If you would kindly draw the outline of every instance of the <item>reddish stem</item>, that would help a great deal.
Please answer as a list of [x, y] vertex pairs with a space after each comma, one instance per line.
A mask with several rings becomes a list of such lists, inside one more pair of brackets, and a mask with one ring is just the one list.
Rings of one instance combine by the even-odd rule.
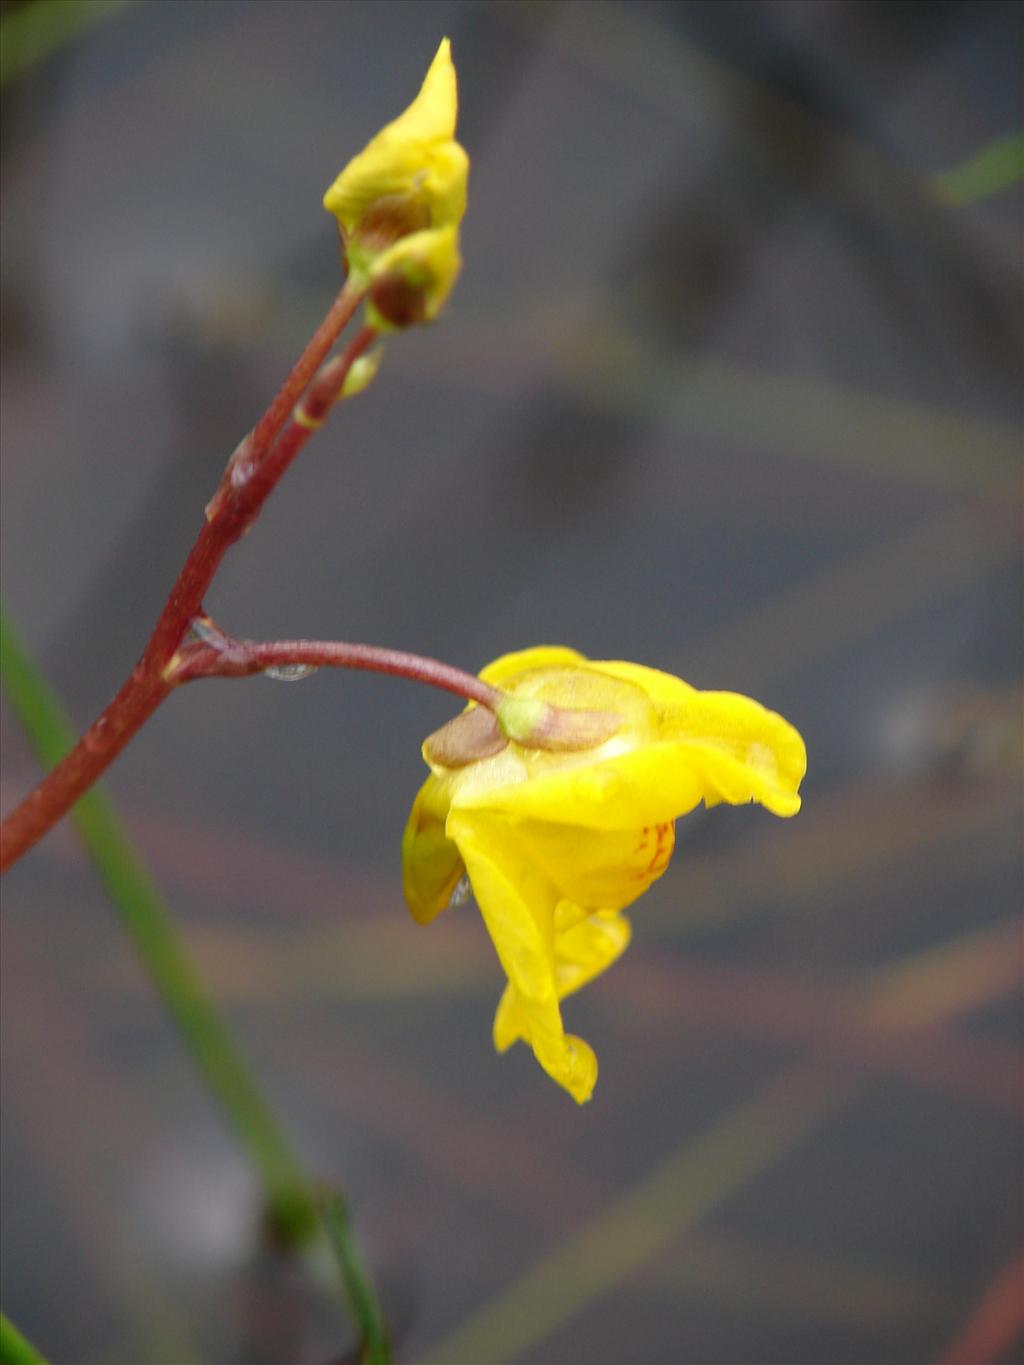
[[276, 396], [253, 430], [251, 458], [254, 463], [269, 449], [277, 433], [291, 415], [294, 405], [305, 391], [314, 375], [361, 303], [364, 292], [347, 282], [339, 293]]
[[[161, 674], [189, 628], [192, 618], [201, 611], [203, 599], [226, 551], [253, 524], [267, 497], [311, 433], [293, 420], [288, 421], [315, 371], [360, 303], [360, 295], [346, 284], [255, 430], [236, 450], [206, 511], [207, 518], [169, 595], [140, 663], [147, 669]], [[349, 365], [368, 347], [375, 333], [364, 328], [345, 352]], [[294, 431], [299, 439], [287, 440]]]
[[[207, 509], [207, 518], [164, 605], [142, 657], [107, 708], [60, 763], [0, 824], [0, 873], [6, 871], [62, 817], [79, 796], [93, 784], [173, 688], [168, 669], [197, 614], [201, 612], [203, 599], [227, 549], [253, 524], [265, 500], [336, 398], [349, 366], [367, 349], [375, 334], [365, 327], [311, 385], [311, 379], [361, 302], [361, 293], [346, 283], [254, 431], [235, 452]], [[309, 387], [305, 403], [295, 407]]]
[[[246, 469], [235, 472], [232, 479], [245, 481], [237, 491], [235, 499], [245, 520], [238, 535], [248, 529], [267, 497], [310, 437], [323, 423], [332, 405], [338, 396], [345, 377], [352, 366], [376, 339], [377, 333], [371, 327], [364, 327], [353, 338], [340, 356], [329, 362], [313, 381], [301, 403], [293, 410], [292, 417], [265, 457], [257, 464], [246, 456]], [[201, 597], [189, 619], [200, 609]]]
[[5, 819], [0, 827], [0, 873], [4, 872], [41, 838], [97, 779], [172, 690], [172, 685], [159, 676], [144, 671], [140, 661], [113, 700], [68, 754]]
[[502, 693], [478, 677], [436, 660], [389, 648], [357, 643], [302, 640], [270, 642], [239, 640], [212, 629], [204, 622], [203, 639], [187, 645], [178, 654], [169, 677], [172, 685], [209, 677], [242, 677], [264, 672], [269, 668], [294, 666], [347, 668], [399, 676], [444, 690], [494, 710]]

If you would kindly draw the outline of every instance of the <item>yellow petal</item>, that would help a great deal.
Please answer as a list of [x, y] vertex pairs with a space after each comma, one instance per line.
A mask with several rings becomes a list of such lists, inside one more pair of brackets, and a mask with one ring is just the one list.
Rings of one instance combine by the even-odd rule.
[[542, 668], [567, 667], [585, 662], [584, 657], [575, 650], [564, 646], [549, 645], [533, 647], [503, 655], [482, 669], [479, 674], [482, 680], [496, 686], [504, 686], [511, 679], [520, 674]]
[[[657, 742], [616, 754], [614, 737], [597, 751], [553, 756], [561, 761], [533, 774], [514, 768], [515, 753], [465, 769], [452, 789], [453, 809], [470, 812], [496, 812], [509, 819], [547, 822], [593, 830], [621, 830], [668, 823], [700, 803], [706, 786], [688, 758], [669, 742]], [[509, 774], [508, 782], [489, 782], [472, 770], [483, 767], [493, 762], [495, 776]]]
[[597, 1060], [587, 1044], [564, 1033], [556, 989], [553, 918], [556, 898], [553, 887], [519, 843], [512, 828], [500, 821], [478, 819], [451, 811], [447, 831], [457, 843], [471, 881], [479, 908], [509, 981], [512, 994], [500, 1004], [495, 1023], [495, 1043], [501, 1050], [520, 1036], [528, 1041], [542, 1067], [580, 1103], [589, 1098], [597, 1075]]
[[631, 939], [631, 926], [628, 919], [617, 912], [598, 911], [562, 933], [556, 935], [555, 947], [557, 992], [560, 1000], [579, 989], [605, 970], [624, 952]]
[[421, 196], [428, 206], [432, 226], [458, 226], [464, 216], [467, 204], [469, 160], [467, 153], [459, 143], [450, 141], [431, 148], [423, 174]]
[[337, 217], [347, 236], [353, 232], [366, 209], [376, 201], [407, 196], [415, 191], [424, 193], [431, 210], [430, 223], [457, 222], [465, 208], [465, 189], [468, 161], [463, 150], [453, 143], [457, 114], [457, 86], [448, 38], [442, 41], [417, 96], [405, 112], [380, 131], [361, 152], [346, 165], [324, 196], [324, 207]]
[[[601, 911], [589, 913], [568, 901], [560, 901], [556, 909], [555, 957], [556, 987], [559, 1000], [578, 990], [602, 972], [616, 960], [629, 944], [632, 930], [628, 919], [616, 912]], [[510, 982], [503, 995], [494, 1022], [494, 1041], [498, 1052], [504, 1052], [521, 1037], [530, 1040], [530, 1006]]]
[[692, 686], [675, 676], [656, 669], [623, 661], [591, 661], [588, 666], [596, 671], [631, 682], [640, 687], [658, 707], [674, 706], [683, 703], [695, 690]]
[[799, 785], [806, 772], [806, 749], [800, 734], [782, 717], [749, 698], [730, 692], [694, 692], [686, 702], [666, 715], [663, 733], [672, 739], [703, 779], [705, 804], [712, 805], [721, 800], [734, 804], [757, 801], [778, 816], [793, 816], [800, 808]]
[[516, 825], [519, 836], [565, 898], [555, 909], [556, 944], [559, 929], [570, 927], [567, 917], [570, 905], [584, 906], [584, 915], [596, 910], [616, 911], [632, 903], [668, 868], [674, 845], [674, 827], [670, 821], [634, 829], [596, 829], [565, 822], [523, 820]]
[[454, 137], [458, 112], [456, 72], [452, 58], [450, 38], [445, 37], [441, 41], [416, 97], [403, 113], [378, 134], [370, 146], [380, 139], [400, 141], [444, 142]]
[[557, 896], [549, 880], [521, 846], [510, 826], [492, 818], [480, 818], [451, 810], [447, 825], [448, 836], [456, 843], [467, 870], [482, 917], [506, 974], [523, 995], [538, 1001], [555, 1000], [553, 945], [553, 915]]
[[448, 906], [465, 869], [457, 848], [444, 831], [449, 809], [449, 795], [446, 781], [431, 774], [417, 794], [403, 836], [402, 846], [403, 886], [406, 901], [413, 916], [419, 923], [428, 923]]
[[494, 1023], [493, 1036], [496, 1049], [502, 1053], [520, 1039], [530, 1044], [536, 1058], [545, 1071], [580, 1104], [590, 1100], [598, 1073], [597, 1059], [592, 1049], [584, 1040], [561, 1031], [560, 1016], [557, 1030], [550, 1029], [536, 1007], [520, 995], [513, 984], [509, 983], [500, 1001]]
[[559, 935], [563, 934], [585, 920], [592, 911], [585, 908], [568, 899], [563, 899], [556, 904], [554, 919], [554, 930], [557, 943]]
[[474, 775], [471, 770], [453, 786], [452, 808], [501, 812], [508, 819], [546, 821], [607, 830], [656, 825], [672, 821], [704, 800], [708, 805], [757, 801], [778, 816], [791, 816], [800, 809], [799, 785], [806, 769], [806, 751], [800, 735], [781, 716], [738, 694], [692, 692], [685, 703], [663, 714], [660, 740], [615, 753], [621, 737], [616, 736], [594, 751], [543, 756], [543, 761], [528, 760], [525, 775], [514, 766], [514, 755], [493, 771], [497, 779], [507, 775], [511, 780], [488, 783], [486, 768]]
[[[597, 1059], [587, 1042], [573, 1035], [564, 1035], [557, 1003], [535, 1001], [525, 997], [510, 980], [502, 996], [494, 1020], [493, 1037], [496, 1050], [504, 1052], [520, 1039], [529, 1044], [543, 1069], [581, 1104], [590, 1098], [598, 1075]], [[556, 977], [558, 998], [564, 998], [604, 970], [626, 949], [632, 929], [623, 915], [600, 913], [577, 921], [573, 927], [556, 936]], [[579, 909], [563, 901], [558, 908], [558, 919], [572, 919]]]
[[525, 1036], [520, 1005], [518, 999], [518, 994], [512, 984], [508, 983], [503, 992], [496, 1012], [492, 1030], [494, 1046], [499, 1053], [503, 1053]]

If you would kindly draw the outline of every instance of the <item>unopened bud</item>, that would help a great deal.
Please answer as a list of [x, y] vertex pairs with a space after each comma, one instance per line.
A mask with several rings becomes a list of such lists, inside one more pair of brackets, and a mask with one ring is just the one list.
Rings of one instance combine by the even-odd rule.
[[365, 390], [373, 381], [379, 369], [383, 354], [383, 347], [378, 347], [373, 351], [357, 358], [350, 367], [338, 396], [339, 400], [351, 398]]
[[457, 113], [456, 77], [448, 38], [441, 43], [415, 100], [399, 117], [387, 125], [345, 167], [324, 195], [324, 207], [336, 217], [347, 240], [364, 228], [371, 232], [380, 225], [382, 213], [389, 230], [393, 230], [395, 214], [426, 211], [426, 221], [411, 223], [399, 228], [399, 236], [427, 225], [458, 221], [464, 213], [468, 159], [454, 139]]
[[418, 323], [433, 321], [445, 303], [461, 268], [457, 227], [452, 226], [422, 230], [401, 239], [377, 258], [371, 269], [366, 321], [379, 331], [399, 329]]
[[378, 332], [402, 329], [425, 322], [427, 318], [427, 293], [423, 286], [410, 281], [397, 272], [380, 274], [371, 287], [368, 298], [367, 320]]

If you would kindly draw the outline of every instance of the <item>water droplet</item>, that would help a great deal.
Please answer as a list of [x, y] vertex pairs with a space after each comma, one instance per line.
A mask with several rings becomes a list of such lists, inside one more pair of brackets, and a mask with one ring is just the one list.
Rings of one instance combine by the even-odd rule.
[[297, 663], [293, 664], [272, 665], [267, 667], [263, 670], [265, 676], [274, 680], [284, 682], [292, 682], [306, 678], [317, 671], [315, 666]]
[[460, 879], [453, 890], [449, 899], [448, 906], [450, 908], [463, 904], [469, 900], [472, 894], [472, 887], [468, 876], [464, 874]]

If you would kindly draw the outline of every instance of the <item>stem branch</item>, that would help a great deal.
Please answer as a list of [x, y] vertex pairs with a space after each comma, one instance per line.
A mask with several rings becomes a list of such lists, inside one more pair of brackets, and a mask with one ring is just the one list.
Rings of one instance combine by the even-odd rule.
[[[166, 674], [228, 549], [253, 523], [267, 498], [314, 429], [322, 423], [352, 363], [368, 348], [376, 333], [363, 327], [340, 357], [313, 380], [315, 372], [362, 300], [361, 292], [346, 283], [252, 434], [236, 450], [207, 509], [207, 518], [173, 586], [141, 658], [108, 707], [55, 768], [0, 824], [0, 875], [10, 867], [42, 837], [95, 782], [172, 689]], [[303, 406], [295, 406], [309, 387]]]
[[269, 669], [292, 666], [349, 668], [399, 676], [444, 690], [494, 710], [502, 694], [497, 689], [471, 674], [437, 660], [398, 650], [360, 643], [304, 640], [261, 642], [233, 638], [208, 625], [204, 620], [201, 640], [189, 644], [179, 652], [168, 675], [170, 684], [175, 685], [205, 677], [239, 677], [262, 673]]

